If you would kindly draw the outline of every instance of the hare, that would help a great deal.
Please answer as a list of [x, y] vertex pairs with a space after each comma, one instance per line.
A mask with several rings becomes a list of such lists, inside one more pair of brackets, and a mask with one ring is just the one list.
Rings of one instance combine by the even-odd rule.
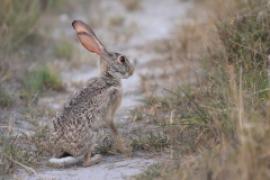
[[[81, 44], [89, 51], [95, 53], [100, 56], [100, 76], [90, 79], [87, 86], [73, 96], [67, 104], [65, 104], [61, 114], [54, 119], [53, 123], [54, 127], [54, 131], [50, 140], [54, 147], [54, 158], [49, 160], [49, 165], [56, 167], [64, 167], [72, 165], [82, 161], [85, 167], [100, 162], [102, 156], [98, 154], [98, 149], [102, 147], [110, 147], [114, 143], [117, 130], [113, 122], [114, 116], [116, 111], [120, 105], [122, 97], [121, 79], [127, 79], [133, 74], [134, 68], [126, 56], [116, 52], [109, 52], [97, 37], [92, 29], [80, 20], [75, 20], [71, 23]], [[62, 158], [66, 155], [70, 156], [64, 158]]]

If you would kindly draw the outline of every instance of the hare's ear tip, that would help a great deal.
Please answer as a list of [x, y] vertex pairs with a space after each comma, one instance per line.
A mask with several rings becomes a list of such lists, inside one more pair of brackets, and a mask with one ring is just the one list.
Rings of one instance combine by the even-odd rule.
[[73, 28], [75, 28], [75, 24], [76, 24], [80, 21], [78, 20], [73, 20], [72, 23]]
[[73, 20], [72, 23], [73, 28], [77, 22], [77, 20]]

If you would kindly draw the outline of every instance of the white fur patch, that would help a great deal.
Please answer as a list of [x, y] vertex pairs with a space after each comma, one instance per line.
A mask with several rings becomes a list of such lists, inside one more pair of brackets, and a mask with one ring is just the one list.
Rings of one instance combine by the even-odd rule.
[[49, 165], [55, 167], [60, 167], [58, 168], [65, 167], [69, 166], [74, 165], [82, 161], [83, 160], [83, 156], [76, 157], [68, 156], [69, 157], [59, 158], [53, 158], [49, 159]]

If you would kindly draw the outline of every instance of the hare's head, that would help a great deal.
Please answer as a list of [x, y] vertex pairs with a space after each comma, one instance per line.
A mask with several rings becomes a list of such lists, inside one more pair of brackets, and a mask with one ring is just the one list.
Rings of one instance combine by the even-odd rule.
[[72, 25], [76, 32], [79, 40], [84, 47], [91, 52], [93, 52], [100, 56], [100, 59], [101, 73], [105, 75], [109, 75], [115, 78], [120, 79], [125, 79], [129, 77], [133, 74], [134, 68], [132, 64], [129, 61], [126, 56], [116, 52], [109, 52], [97, 37], [94, 32], [91, 28], [81, 21], [77, 20], [76, 20], [74, 21], [73, 21]]

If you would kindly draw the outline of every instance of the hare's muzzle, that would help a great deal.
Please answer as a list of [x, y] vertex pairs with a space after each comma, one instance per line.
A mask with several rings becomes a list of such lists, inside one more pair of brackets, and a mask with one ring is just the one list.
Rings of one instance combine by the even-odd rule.
[[134, 72], [135, 68], [132, 66], [130, 67], [128, 72], [129, 76], [132, 76]]

